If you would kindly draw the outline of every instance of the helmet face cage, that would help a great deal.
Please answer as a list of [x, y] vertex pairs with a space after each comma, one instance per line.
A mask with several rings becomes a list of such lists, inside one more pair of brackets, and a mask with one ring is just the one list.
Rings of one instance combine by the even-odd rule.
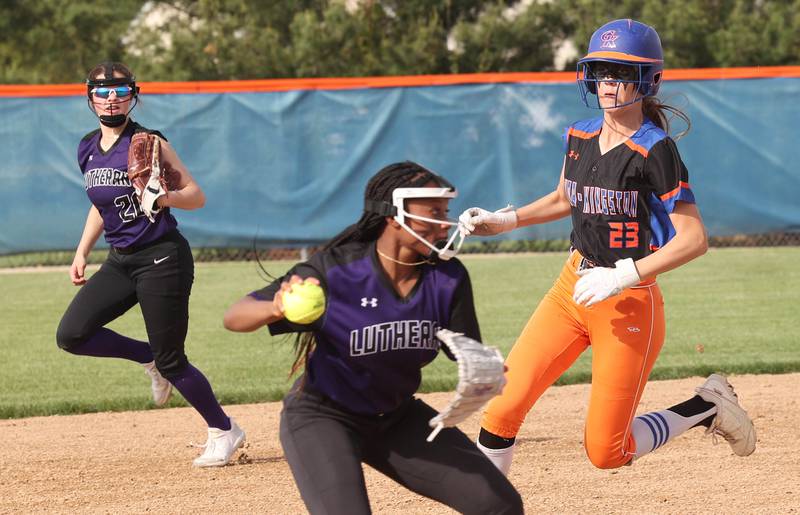
[[[577, 81], [582, 101], [587, 107], [601, 109], [610, 109], [632, 104], [639, 101], [644, 97], [654, 95], [658, 90], [660, 83], [660, 69], [657, 73], [654, 66], [647, 64], [605, 60], [583, 60], [578, 64]], [[598, 82], [617, 83], [617, 93], [620, 88], [633, 83], [636, 87], [636, 92], [641, 95], [628, 102], [602, 108], [597, 92], [597, 86]], [[621, 64], [631, 67], [635, 72], [635, 78], [627, 79], [616, 77], [597, 77], [592, 67], [597, 63]], [[596, 96], [590, 104], [589, 94]]]
[[393, 218], [400, 226], [433, 251], [443, 260], [448, 260], [456, 255], [462, 246], [465, 237], [462, 231], [456, 230], [441, 248], [424, 239], [405, 222], [407, 218], [434, 224], [454, 226], [459, 226], [459, 221], [447, 219], [442, 220], [425, 217], [408, 213], [405, 209], [405, 200], [415, 198], [444, 198], [451, 199], [457, 196], [455, 188], [442, 178], [436, 177], [446, 187], [423, 188], [425, 187], [397, 188], [392, 191], [392, 203], [395, 213]]
[[[652, 27], [636, 21], [627, 19], [609, 22], [598, 29], [593, 35], [590, 41], [587, 55], [578, 62], [577, 71], [577, 81], [582, 101], [588, 108], [609, 109], [632, 104], [645, 97], [657, 94], [660, 85], [663, 68], [663, 54], [659, 36]], [[602, 108], [598, 97], [590, 104], [588, 97], [589, 93], [597, 95], [597, 82], [616, 82], [618, 89], [621, 85], [636, 84], [636, 91], [641, 95], [631, 101]], [[613, 78], [596, 77], [592, 68], [598, 63], [606, 63], [612, 67], [616, 65], [624, 65], [632, 67], [636, 70], [636, 78], [632, 80]]]

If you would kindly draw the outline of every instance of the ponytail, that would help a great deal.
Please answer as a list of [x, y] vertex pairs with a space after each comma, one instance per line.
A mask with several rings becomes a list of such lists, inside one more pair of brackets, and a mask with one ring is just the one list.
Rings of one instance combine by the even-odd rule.
[[677, 108], [664, 103], [658, 98], [654, 96], [648, 96], [643, 98], [642, 103], [642, 108], [644, 116], [649, 119], [657, 126], [663, 130], [669, 135], [670, 129], [670, 122], [676, 117], [682, 120], [686, 125], [686, 129], [677, 134], [673, 139], [678, 140], [689, 132], [691, 126], [691, 122], [689, 118], [684, 112]]

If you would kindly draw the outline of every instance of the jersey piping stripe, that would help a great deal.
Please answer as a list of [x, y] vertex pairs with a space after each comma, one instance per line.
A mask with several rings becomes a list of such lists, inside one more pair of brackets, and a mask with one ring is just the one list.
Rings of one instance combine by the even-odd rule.
[[642, 57], [621, 52], [607, 51], [602, 51], [598, 52], [592, 52], [580, 60], [584, 61], [587, 59], [613, 59], [620, 60], [643, 63], [660, 63], [664, 61], [662, 60]]
[[682, 189], [691, 189], [689, 183], [681, 181], [678, 187], [660, 196], [660, 200], [664, 201], [668, 200], [673, 197], [678, 195]]
[[648, 155], [648, 150], [641, 146], [635, 143], [629, 139], [628, 138], [625, 142], [625, 143], [628, 147], [644, 156], [646, 158]]
[[583, 131], [570, 127], [568, 131], [568, 135], [573, 135], [578, 137], [582, 139], [590, 139], [600, 134], [601, 130], [599, 129], [593, 132], [587, 132]]

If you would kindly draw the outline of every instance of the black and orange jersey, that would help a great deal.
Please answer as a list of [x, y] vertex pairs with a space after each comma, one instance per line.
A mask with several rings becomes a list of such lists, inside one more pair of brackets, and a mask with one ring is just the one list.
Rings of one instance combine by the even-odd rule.
[[646, 119], [636, 133], [619, 145], [601, 155], [599, 143], [603, 117], [577, 122], [568, 127], [565, 134], [565, 158], [564, 188], [570, 203], [573, 225], [571, 244], [585, 257], [600, 266], [612, 266], [616, 260], [628, 258], [639, 259], [657, 250], [676, 235], [669, 217], [678, 201], [694, 203], [694, 196], [688, 183], [688, 172], [680, 157], [674, 141], [651, 121]]

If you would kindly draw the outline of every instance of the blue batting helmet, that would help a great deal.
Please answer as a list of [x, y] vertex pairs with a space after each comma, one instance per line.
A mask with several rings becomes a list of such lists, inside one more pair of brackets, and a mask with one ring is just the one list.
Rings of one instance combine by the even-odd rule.
[[644, 96], [651, 96], [657, 94], [661, 81], [663, 66], [663, 54], [659, 36], [655, 29], [643, 23], [629, 19], [622, 19], [609, 22], [595, 31], [590, 40], [587, 55], [578, 61], [578, 83], [584, 103], [588, 106], [587, 93], [596, 94], [598, 78], [592, 73], [592, 63], [601, 62], [613, 63], [631, 66], [637, 70], [636, 80], [622, 80], [618, 82], [637, 84], [638, 91]]

